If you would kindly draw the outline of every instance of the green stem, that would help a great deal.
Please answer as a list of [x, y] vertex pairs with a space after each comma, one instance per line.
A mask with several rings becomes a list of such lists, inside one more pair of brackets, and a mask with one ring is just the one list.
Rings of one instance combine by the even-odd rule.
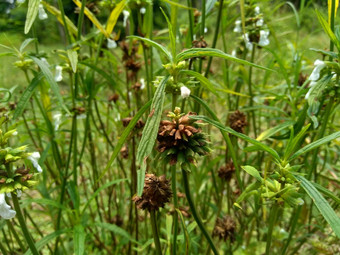
[[8, 255], [8, 254], [5, 248], [2, 244], [2, 242], [0, 242], [0, 251], [1, 251], [3, 255]]
[[187, 173], [186, 171], [182, 169], [182, 173], [184, 185], [185, 192], [191, 211], [194, 218], [196, 222], [203, 234], [206, 238], [214, 254], [217, 255], [219, 254], [215, 246], [211, 237], [208, 233], [202, 222], [200, 217], [197, 212], [190, 192], [189, 183]]
[[22, 251], [25, 251], [25, 248], [18, 235], [16, 231], [13, 226], [12, 222], [8, 221], [7, 220], [7, 225], [9, 229], [13, 234], [13, 235], [17, 242], [19, 246]]
[[172, 180], [171, 178], [171, 180], [173, 196], [174, 206], [173, 223], [173, 227], [174, 231], [173, 234], [173, 238], [172, 255], [176, 255], [177, 249], [177, 242], [178, 224], [178, 212], [177, 214], [178, 204], [177, 192], [176, 183], [176, 165], [175, 165], [171, 167]]
[[25, 238], [33, 255], [39, 255], [39, 253], [31, 236], [29, 232], [23, 216], [21, 210], [17, 196], [15, 193], [11, 193], [14, 206], [16, 213], [16, 215], [18, 219], [22, 230]]
[[152, 229], [154, 241], [155, 242], [156, 252], [157, 255], [162, 255], [162, 252], [160, 243], [158, 230], [157, 225], [156, 219], [155, 210], [151, 210], [150, 213]]
[[68, 28], [66, 21], [64, 9], [63, 5], [63, 1], [62, 0], [58, 0], [58, 4], [61, 14], [64, 27], [66, 36], [67, 36], [68, 42], [69, 43], [73, 42], [71, 40], [71, 39]]
[[[252, 107], [253, 105], [253, 100], [252, 83], [252, 66], [250, 66], [249, 69], [249, 79], [248, 83], [249, 93], [250, 98], [249, 107]], [[251, 112], [253, 128], [254, 133], [255, 137], [257, 137], [256, 122], [255, 113], [253, 109]], [[254, 61], [255, 53], [255, 46], [253, 46], [251, 57], [251, 63], [255, 62]]]
[[[331, 1], [332, 3], [331, 9], [330, 26], [331, 29], [334, 33], [335, 27], [335, 21], [334, 23], [335, 17], [335, 2], [337, 1], [333, 0]], [[334, 44], [332, 40], [330, 40], [330, 51], [333, 51], [334, 49]], [[334, 60], [332, 59], [334, 58], [330, 57], [330, 61]]]
[[270, 252], [271, 243], [272, 239], [273, 230], [276, 220], [279, 208], [278, 204], [274, 203], [271, 209], [269, 221], [269, 226], [267, 235], [266, 250], [266, 255], [272, 254], [274, 254]]
[[291, 240], [295, 231], [297, 224], [302, 208], [302, 206], [299, 206], [295, 211], [294, 215], [291, 217], [293, 217], [290, 225], [291, 227], [288, 238], [282, 251], [281, 255], [285, 255], [288, 248]]

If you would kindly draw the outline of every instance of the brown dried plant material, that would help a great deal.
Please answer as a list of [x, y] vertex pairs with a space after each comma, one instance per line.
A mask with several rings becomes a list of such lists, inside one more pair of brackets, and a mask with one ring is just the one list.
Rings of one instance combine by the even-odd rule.
[[230, 126], [232, 129], [240, 133], [244, 133], [244, 127], [248, 124], [246, 119], [246, 115], [238, 110], [237, 109], [234, 113], [229, 116], [229, 120]]
[[232, 243], [235, 239], [236, 223], [229, 215], [226, 215], [225, 217], [217, 219], [216, 224], [213, 231], [213, 235], [215, 238], [215, 236], [222, 240], [226, 241], [228, 238]]
[[143, 210], [147, 209], [148, 211], [157, 210], [161, 207], [163, 208], [165, 204], [169, 202], [171, 197], [172, 197], [172, 193], [170, 185], [170, 180], [166, 179], [165, 175], [158, 177], [153, 174], [146, 174], [145, 177], [143, 192], [141, 197], [135, 196], [133, 200], [138, 208]]
[[229, 162], [224, 166], [220, 167], [220, 169], [218, 171], [218, 176], [222, 179], [228, 182], [231, 180], [232, 176], [235, 171], [235, 167], [233, 163], [234, 162]]

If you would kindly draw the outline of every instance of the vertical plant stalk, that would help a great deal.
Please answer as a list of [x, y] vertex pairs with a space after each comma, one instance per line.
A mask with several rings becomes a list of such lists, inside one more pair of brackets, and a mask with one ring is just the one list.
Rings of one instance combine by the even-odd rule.
[[[331, 2], [332, 5], [331, 8], [330, 26], [331, 29], [334, 33], [335, 27], [335, 21], [334, 23], [335, 17], [335, 2], [337, 1], [333, 0]], [[330, 42], [330, 51], [333, 51], [334, 49], [334, 44], [331, 39]], [[331, 62], [333, 60], [331, 56], [330, 59]]]
[[183, 169], [182, 170], [182, 174], [183, 178], [184, 186], [186, 197], [188, 201], [192, 214], [196, 222], [203, 234], [206, 238], [209, 244], [209, 245], [213, 251], [214, 254], [217, 255], [219, 254], [215, 246], [211, 237], [206, 229], [203, 224], [200, 217], [197, 212], [192, 198], [191, 195], [188, 178], [187, 172]]
[[8, 255], [8, 254], [5, 248], [2, 244], [2, 242], [0, 242], [0, 250], [3, 254], [4, 255]]
[[[252, 107], [253, 105], [253, 100], [252, 83], [252, 71], [253, 69], [251, 65], [249, 68], [249, 79], [248, 84], [250, 100], [249, 103], [249, 107]], [[256, 123], [255, 112], [254, 110], [251, 110], [251, 115], [252, 119], [253, 129], [255, 137], [257, 137]], [[255, 44], [252, 49], [251, 58], [251, 63], [255, 62], [254, 61], [255, 53]]]
[[22, 213], [17, 196], [16, 194], [12, 193], [11, 193], [14, 206], [16, 213], [16, 215], [20, 224], [22, 230], [25, 238], [33, 255], [39, 255], [39, 253], [31, 236], [29, 232]]
[[160, 243], [158, 230], [157, 225], [156, 219], [155, 210], [151, 210], [150, 213], [152, 229], [154, 241], [156, 249], [156, 254], [158, 255], [162, 255], [162, 252]]
[[270, 250], [271, 244], [273, 231], [275, 224], [278, 213], [279, 207], [277, 203], [274, 203], [272, 207], [270, 213], [269, 224], [267, 236], [266, 246], [266, 250], [265, 254], [267, 255], [274, 254], [270, 252]]
[[72, 42], [71, 39], [68, 28], [66, 20], [65, 15], [63, 4], [63, 1], [62, 0], [58, 0], [58, 4], [61, 14], [63, 23], [66, 36], [68, 40], [68, 43], [71, 43]]
[[171, 167], [171, 171], [172, 177], [171, 181], [173, 197], [174, 205], [173, 224], [173, 240], [172, 251], [172, 255], [176, 255], [177, 251], [177, 243], [178, 225], [178, 211], [177, 213], [178, 205], [177, 191], [176, 182], [176, 165], [172, 166]]

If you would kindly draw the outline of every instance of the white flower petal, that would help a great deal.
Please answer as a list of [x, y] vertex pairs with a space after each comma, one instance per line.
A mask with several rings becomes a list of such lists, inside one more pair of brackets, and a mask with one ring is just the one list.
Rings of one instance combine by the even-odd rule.
[[145, 88], [146, 84], [145, 85], [145, 80], [146, 79], [142, 78], [140, 80], [141, 85], [140, 89], [143, 90]]
[[269, 34], [269, 31], [267, 31], [261, 30], [260, 33], [260, 39], [258, 45], [259, 43], [259, 46], [263, 47], [269, 45], [270, 42], [268, 38]]
[[3, 193], [1, 193], [0, 196], [0, 216], [5, 219], [10, 219], [15, 217], [16, 213], [15, 211], [11, 209], [11, 208], [6, 202], [5, 198], [5, 194]]
[[124, 14], [123, 22], [123, 26], [126, 27], [127, 23], [127, 21], [130, 15], [129, 11], [125, 10], [123, 10], [123, 16]]
[[54, 128], [55, 126], [55, 131], [56, 131], [58, 130], [61, 123], [61, 118], [62, 114], [61, 113], [57, 113], [53, 115], [53, 119], [55, 123]]
[[320, 77], [320, 71], [327, 65], [324, 62], [318, 59], [314, 62], [314, 64], [315, 68], [313, 70], [309, 78], [312, 81], [317, 81]]
[[256, 15], [259, 15], [260, 13], [260, 7], [258, 6], [256, 6], [254, 10]]
[[55, 81], [58, 82], [62, 81], [63, 77], [62, 76], [62, 67], [58, 65], [56, 67], [55, 77]]
[[145, 14], [146, 12], [146, 8], [144, 7], [143, 6], [140, 10], [141, 15], [142, 14]]
[[252, 42], [250, 42], [248, 33], [247, 32], [244, 36], [245, 45], [247, 49], [251, 51], [253, 49], [253, 45]]
[[257, 19], [256, 26], [258, 27], [262, 27], [264, 24], [264, 20], [263, 19], [259, 19], [258, 21]]
[[40, 20], [44, 20], [48, 18], [48, 16], [44, 9], [42, 4], [39, 4], [38, 13], [39, 11], [39, 18]]
[[241, 33], [242, 32], [241, 21], [242, 20], [236, 20], [235, 23], [235, 27], [233, 31], [233, 32], [237, 33]]
[[108, 38], [107, 41], [107, 47], [110, 49], [117, 48], [117, 43], [113, 40]]
[[309, 89], [306, 95], [305, 96], [306, 101], [309, 97], [313, 87], [317, 84], [317, 82], [311, 81], [309, 87]]
[[182, 98], [187, 98], [189, 97], [191, 92], [190, 89], [185, 86], [183, 86], [179, 89], [181, 90], [181, 94]]
[[41, 167], [38, 163], [37, 159], [31, 155], [32, 156], [28, 156], [27, 159], [30, 160], [34, 168], [40, 173], [43, 171]]

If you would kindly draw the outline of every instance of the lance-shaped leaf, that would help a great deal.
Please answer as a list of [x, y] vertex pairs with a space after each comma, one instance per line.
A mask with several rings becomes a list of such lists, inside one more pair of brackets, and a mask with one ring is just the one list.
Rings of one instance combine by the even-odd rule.
[[185, 50], [180, 53], [176, 56], [176, 63], [191, 58], [203, 57], [205, 56], [216, 57], [225, 59], [236, 62], [241, 64], [246, 65], [252, 66], [257, 68], [269, 71], [274, 71], [274, 70], [258, 65], [255, 64], [242, 59], [240, 59], [231, 55], [227, 54], [220, 50], [211, 48], [194, 48], [186, 50]]
[[169, 76], [165, 76], [161, 82], [156, 91], [152, 101], [151, 112], [143, 130], [142, 136], [137, 152], [137, 161], [140, 165], [141, 169], [137, 171], [137, 195], [141, 196], [143, 191], [147, 157], [150, 155], [156, 140], [162, 113], [164, 100], [165, 96], [165, 92], [164, 92]]
[[29, 0], [28, 3], [28, 9], [25, 23], [25, 27], [24, 31], [26, 35], [27, 34], [32, 26], [35, 20], [38, 13], [38, 9], [40, 1], [41, 0]]
[[126, 2], [126, 0], [123, 0], [114, 8], [109, 17], [106, 28], [106, 32], [110, 35], [112, 32], [116, 24], [119, 17], [119, 16], [123, 10], [125, 6]]
[[286, 128], [295, 124], [295, 121], [287, 121], [285, 122], [280, 124], [261, 133], [256, 139], [256, 140], [261, 141], [266, 139], [272, 136], [278, 132]]
[[334, 211], [327, 201], [317, 190], [310, 181], [299, 175], [295, 174], [294, 175], [295, 177], [300, 183], [303, 188], [313, 201], [316, 206], [322, 215], [330, 225], [336, 235], [340, 238], [340, 218]]

